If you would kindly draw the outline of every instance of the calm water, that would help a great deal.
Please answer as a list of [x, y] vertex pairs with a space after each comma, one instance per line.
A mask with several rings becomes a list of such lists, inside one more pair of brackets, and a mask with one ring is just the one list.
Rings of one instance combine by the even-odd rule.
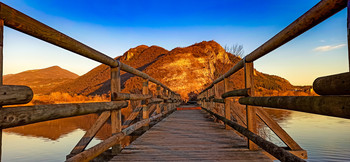
[[[66, 156], [80, 139], [88, 128], [90, 128], [93, 123], [97, 118], [97, 115], [89, 115], [85, 116], [63, 119], [14, 128], [4, 130], [3, 135], [3, 153], [2, 161], [64, 161]], [[343, 119], [290, 111], [280, 111], [270, 110], [269, 112], [280, 124], [302, 147], [308, 151], [309, 161], [350, 161], [350, 120]], [[110, 135], [110, 125], [106, 124], [101, 131], [91, 143], [90, 146], [93, 146]], [[279, 141], [277, 137], [271, 135], [268, 128], [262, 128], [269, 139], [282, 146], [283, 144]]]

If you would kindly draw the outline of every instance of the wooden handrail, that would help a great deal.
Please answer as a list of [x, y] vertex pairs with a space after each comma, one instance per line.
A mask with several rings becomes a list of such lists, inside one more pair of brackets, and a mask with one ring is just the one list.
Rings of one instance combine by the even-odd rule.
[[27, 15], [8, 6], [0, 2], [0, 19], [4, 20], [4, 25], [9, 27], [13, 29], [24, 33], [44, 41], [60, 47], [77, 54], [82, 56], [96, 61], [111, 67], [116, 67], [120, 66], [122, 70], [143, 78], [161, 86], [175, 94], [172, 90], [157, 80], [151, 77], [147, 74], [140, 71], [126, 64], [119, 62], [116, 60], [72, 38], [46, 25], [32, 18]]
[[240, 104], [256, 106], [261, 106], [266, 107], [283, 109], [292, 110], [311, 113], [316, 114], [325, 115], [344, 118], [350, 119], [350, 96], [277, 96], [275, 97], [244, 97], [239, 99]]
[[209, 89], [215, 84], [230, 76], [236, 72], [244, 67], [244, 62], [252, 62], [256, 60], [274, 50], [305, 32], [343, 9], [347, 6], [347, 0], [322, 0], [316, 5], [284, 29], [262, 45], [249, 54], [244, 58], [237, 63], [237, 64], [224, 74], [216, 79], [209, 87], [200, 92], [200, 94]]
[[84, 103], [59, 104], [45, 105], [24, 106], [18, 107], [9, 107], [0, 109], [0, 129], [8, 128], [30, 124], [45, 121], [68, 117], [77, 116], [88, 114], [101, 112], [111, 110], [118, 110], [127, 107], [128, 103], [125, 101], [115, 101], [111, 102]]

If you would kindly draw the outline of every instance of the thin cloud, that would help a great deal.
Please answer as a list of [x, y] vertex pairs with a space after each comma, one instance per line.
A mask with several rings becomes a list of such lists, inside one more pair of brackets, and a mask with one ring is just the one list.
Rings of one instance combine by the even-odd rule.
[[328, 51], [338, 49], [343, 47], [347, 45], [345, 44], [338, 44], [340, 45], [335, 45], [331, 46], [333, 45], [320, 46], [313, 49], [313, 51], [325, 52]]

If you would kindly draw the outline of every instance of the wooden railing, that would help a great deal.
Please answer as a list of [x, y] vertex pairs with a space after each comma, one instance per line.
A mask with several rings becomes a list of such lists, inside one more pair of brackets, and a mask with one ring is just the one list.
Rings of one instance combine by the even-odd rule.
[[[34, 123], [56, 119], [81, 115], [95, 113], [101, 113], [97, 120], [93, 125], [85, 134], [67, 157], [67, 161], [89, 161], [108, 149], [112, 147], [113, 155], [121, 150], [120, 140], [131, 133], [140, 128], [147, 129], [150, 122], [160, 118], [165, 115], [173, 111], [180, 102], [180, 95], [174, 92], [157, 80], [142, 72], [118, 61], [46, 25], [0, 2], [0, 106], [29, 103], [34, 95], [30, 88], [25, 86], [7, 85], [2, 85], [3, 49], [3, 32], [4, 26], [6, 26], [52, 44], [101, 63], [110, 66], [111, 72], [111, 102], [85, 103], [58, 104], [48, 105], [40, 105], [4, 108], [0, 109], [0, 128], [3, 129]], [[143, 83], [142, 94], [129, 94], [121, 93], [121, 81], [120, 70], [133, 74], [144, 79]], [[86, 147], [103, 125], [110, 118], [112, 127], [111, 137], [85, 151]], [[142, 100], [142, 109], [139, 108], [124, 123], [122, 128], [121, 113], [121, 109], [126, 108], [130, 100]], [[149, 82], [156, 84], [157, 90], [156, 97], [149, 94]], [[136, 116], [142, 110], [142, 120], [138, 122]], [[150, 108], [153, 113], [152, 107], [157, 108], [154, 113], [150, 114]]]
[[[294, 160], [303, 161], [295, 156], [305, 159], [307, 156], [306, 152], [264, 111], [263, 107], [286, 109], [345, 118], [350, 118], [350, 73], [346, 73], [323, 77], [316, 79], [313, 86], [316, 93], [323, 96], [287, 96], [265, 97], [257, 97], [254, 93], [254, 69], [253, 62], [298, 36], [340, 11], [349, 5], [348, 0], [323, 0], [316, 5], [288, 26], [265, 43], [249, 54], [241, 60], [224, 74], [213, 81], [211, 85], [199, 93], [199, 103], [210, 113], [227, 124], [227, 128], [231, 127], [247, 137], [249, 139], [248, 146], [250, 150], [257, 150], [258, 146], [281, 161], [285, 161], [292, 158]], [[257, 116], [288, 146], [288, 151], [282, 151], [275, 145], [265, 140], [257, 135]], [[230, 91], [228, 85], [228, 77], [244, 67], [244, 74], [245, 88], [236, 90]], [[242, 121], [242, 125], [230, 120], [232, 115], [230, 106], [232, 97], [239, 97], [239, 103], [246, 106], [246, 115], [234, 108], [232, 110], [238, 121]], [[218, 83], [224, 80], [224, 92], [221, 96], [218, 91]], [[220, 115], [220, 111], [216, 103], [224, 103], [224, 117]], [[348, 34], [349, 32], [349, 22], [348, 24]]]

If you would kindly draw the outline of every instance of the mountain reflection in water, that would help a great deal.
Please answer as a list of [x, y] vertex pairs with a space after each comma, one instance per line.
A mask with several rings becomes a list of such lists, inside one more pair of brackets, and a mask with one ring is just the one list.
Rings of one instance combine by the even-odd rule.
[[[3, 146], [2, 161], [64, 161], [66, 156], [90, 127], [91, 127], [98, 117], [97, 113], [83, 116], [67, 118], [44, 122], [13, 128], [3, 130]], [[302, 148], [308, 151], [309, 161], [350, 161], [350, 120], [305, 113], [291, 111], [287, 111], [271, 109], [266, 110], [288, 133]], [[109, 120], [99, 132], [88, 147], [93, 146], [111, 135]], [[285, 145], [266, 127], [260, 127], [263, 136], [267, 139], [281, 146]], [[125, 140], [126, 144], [129, 142]]]
[[[66, 157], [88, 129], [94, 124], [98, 117], [98, 114], [91, 114], [82, 116], [66, 118], [32, 124], [3, 130], [3, 154], [2, 160], [5, 161], [64, 161]], [[111, 130], [110, 121], [107, 122], [100, 130], [87, 148], [95, 145], [111, 136]], [[122, 145], [128, 145], [130, 142], [130, 138], [125, 138]]]

